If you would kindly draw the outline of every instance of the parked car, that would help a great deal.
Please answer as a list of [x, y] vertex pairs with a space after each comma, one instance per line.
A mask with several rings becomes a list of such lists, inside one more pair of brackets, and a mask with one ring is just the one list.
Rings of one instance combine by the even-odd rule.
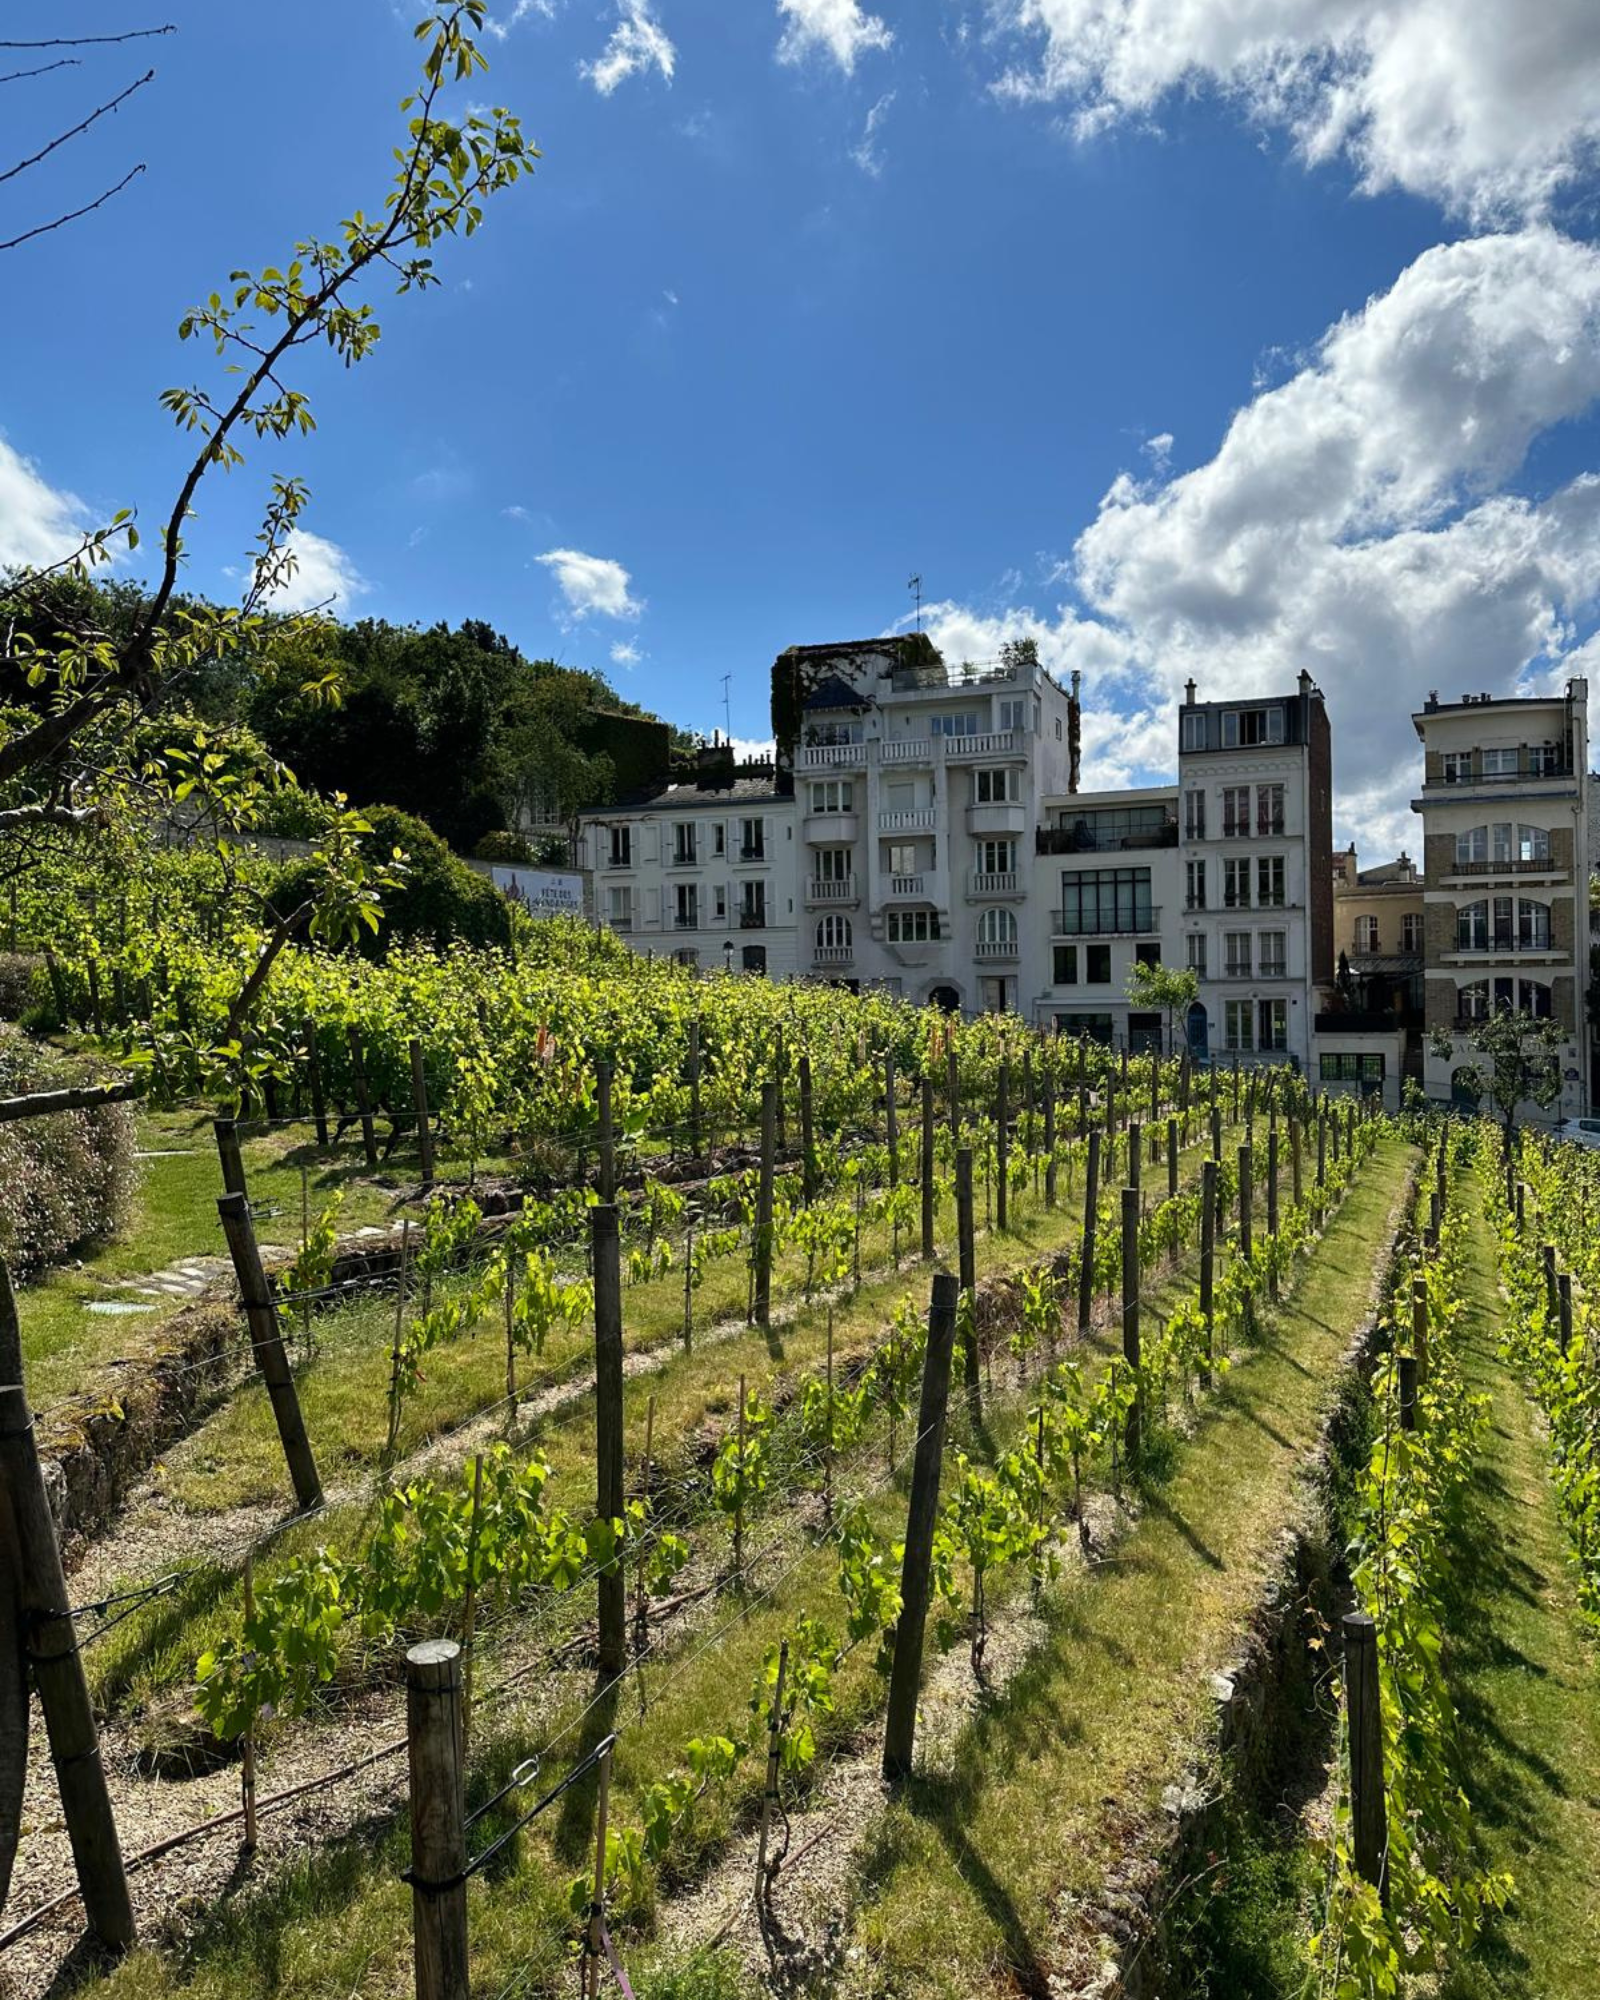
[[1600, 1149], [1600, 1119], [1593, 1116], [1567, 1120], [1555, 1128], [1555, 1137], [1582, 1146]]

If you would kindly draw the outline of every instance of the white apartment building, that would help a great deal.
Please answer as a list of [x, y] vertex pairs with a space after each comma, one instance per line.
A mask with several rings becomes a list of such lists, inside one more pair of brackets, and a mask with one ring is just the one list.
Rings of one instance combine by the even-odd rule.
[[[1162, 1015], [1134, 1007], [1127, 994], [1131, 969], [1137, 962], [1182, 964], [1181, 922], [1183, 865], [1179, 852], [1178, 787], [1160, 787], [1044, 798], [1034, 844], [1034, 886], [1028, 916], [1036, 975], [1031, 1015], [1037, 1025], [1137, 1049], [1165, 1041], [1168, 1025]], [[1181, 1020], [1172, 1026], [1180, 1037], [1186, 1026]]]
[[[1587, 683], [1579, 678], [1557, 696], [1500, 699], [1481, 694], [1445, 704], [1432, 695], [1413, 721], [1425, 752], [1422, 794], [1412, 802], [1424, 826], [1424, 1086], [1431, 1100], [1465, 1099], [1472, 1027], [1496, 1010], [1513, 1009], [1562, 1025], [1564, 1088], [1551, 1112], [1521, 1106], [1522, 1117], [1553, 1119], [1587, 1114], [1590, 1104], [1590, 1041], [1583, 1015], [1588, 976], [1589, 784], [1587, 769]], [[1450, 1057], [1434, 1054], [1433, 1038], [1450, 1036]]]
[[794, 799], [782, 788], [771, 765], [735, 766], [731, 747], [715, 744], [701, 751], [695, 777], [661, 784], [614, 806], [580, 815], [579, 863], [593, 874], [595, 920], [625, 936], [641, 951], [660, 951], [688, 964], [789, 978], [798, 970]]
[[1077, 703], [1025, 654], [984, 669], [948, 668], [930, 646], [891, 639], [792, 648], [775, 664], [775, 721], [781, 708], [793, 731], [792, 750], [779, 726], [779, 763], [791, 754], [800, 832], [801, 970], [889, 990], [957, 1012], [1016, 1010], [1033, 983], [1032, 849], [1043, 796], [1064, 793], [1075, 771]]
[[1182, 866], [1181, 960], [1199, 974], [1200, 992], [1192, 1039], [1216, 1058], [1291, 1060], [1310, 1071], [1319, 990], [1331, 986], [1333, 972], [1331, 739], [1323, 697], [1304, 671], [1293, 694], [1201, 703], [1190, 680], [1179, 716], [1179, 850]]

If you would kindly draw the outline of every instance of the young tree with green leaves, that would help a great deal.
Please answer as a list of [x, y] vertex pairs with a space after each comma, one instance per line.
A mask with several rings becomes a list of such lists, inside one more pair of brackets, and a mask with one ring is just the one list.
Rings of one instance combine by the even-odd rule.
[[1557, 1104], [1561, 1093], [1564, 1031], [1557, 1022], [1501, 1007], [1473, 1027], [1466, 1039], [1470, 1059], [1464, 1063], [1457, 1061], [1456, 1041], [1447, 1031], [1435, 1031], [1430, 1038], [1432, 1053], [1442, 1061], [1454, 1062], [1458, 1076], [1464, 1069], [1475, 1084], [1479, 1096], [1489, 1099], [1501, 1120], [1508, 1143], [1514, 1127], [1517, 1106], [1525, 1101], [1545, 1111]]
[[1172, 967], [1136, 961], [1130, 968], [1126, 991], [1130, 1002], [1142, 1009], [1163, 1011], [1166, 1018], [1166, 1040], [1169, 1050], [1173, 1045], [1175, 1017], [1186, 1012], [1198, 997], [1199, 989], [1198, 975], [1193, 969]]

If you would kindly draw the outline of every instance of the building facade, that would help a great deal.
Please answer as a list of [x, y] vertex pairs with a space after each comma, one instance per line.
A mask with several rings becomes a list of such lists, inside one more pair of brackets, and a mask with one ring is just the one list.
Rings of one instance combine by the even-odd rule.
[[[1435, 1102], [1470, 1099], [1471, 1034], [1475, 1025], [1504, 1008], [1557, 1022], [1562, 1030], [1563, 1087], [1559, 1104], [1548, 1112], [1521, 1106], [1523, 1117], [1554, 1119], [1581, 1115], [1589, 1109], [1589, 1037], [1584, 1017], [1588, 973], [1589, 785], [1587, 770], [1587, 683], [1574, 679], [1559, 696], [1500, 699], [1481, 694], [1444, 704], [1433, 695], [1413, 719], [1424, 753], [1423, 786], [1412, 806], [1424, 822], [1425, 1089]], [[1434, 1050], [1438, 1037], [1448, 1043], [1449, 1055]]]
[[804, 911], [799, 954], [800, 970], [886, 988], [909, 999], [967, 1013], [1018, 1009], [1032, 976], [1031, 852], [1042, 796], [1067, 791], [1075, 754], [1077, 702], [1026, 654], [983, 669], [947, 668], [931, 648], [908, 648], [898, 639], [790, 648], [774, 669], [792, 691], [797, 736], [791, 752], [779, 737], [779, 759], [791, 754], [799, 832], [798, 894]]
[[1200, 702], [1192, 680], [1179, 713], [1179, 853], [1182, 865], [1181, 960], [1197, 973], [1200, 988], [1196, 1029], [1214, 1058], [1293, 1060], [1308, 1070], [1319, 994], [1333, 979], [1332, 802], [1331, 739], [1323, 696], [1303, 671], [1294, 693], [1240, 701]]
[[592, 874], [594, 917], [644, 951], [660, 951], [684, 963], [789, 978], [802, 968], [798, 959], [794, 800], [770, 763], [736, 765], [730, 746], [713, 745], [701, 750], [694, 775], [648, 786], [614, 806], [579, 816], [579, 863]]

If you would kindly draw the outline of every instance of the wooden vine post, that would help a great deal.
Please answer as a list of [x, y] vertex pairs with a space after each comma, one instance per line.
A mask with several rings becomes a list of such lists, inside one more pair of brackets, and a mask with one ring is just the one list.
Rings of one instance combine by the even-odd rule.
[[776, 1146], [777, 1084], [770, 1081], [761, 1085], [761, 1128], [755, 1251], [753, 1322], [764, 1329], [770, 1326], [774, 1222], [774, 1185]]
[[1137, 1187], [1123, 1188], [1121, 1199], [1121, 1308], [1123, 1355], [1133, 1377], [1135, 1395], [1127, 1417], [1125, 1444], [1127, 1460], [1130, 1466], [1137, 1464], [1141, 1440], [1142, 1399], [1140, 1304], [1139, 1292], [1140, 1272], [1139, 1246], [1140, 1199]]
[[702, 1149], [700, 1026], [698, 1018], [690, 1019], [687, 1028], [687, 1061], [690, 1098], [690, 1140], [693, 1156], [698, 1159]]
[[998, 1230], [1004, 1232], [1008, 1229], [1010, 1074], [1008, 1058], [1002, 1057], [998, 1067], [996, 1126], [996, 1168], [995, 1219]]
[[347, 1041], [351, 1060], [352, 1080], [360, 1121], [365, 1161], [369, 1170], [376, 1170], [379, 1160], [372, 1106], [365, 1065], [362, 1037], [358, 1026], [352, 1022], [347, 1029]]
[[[1279, 1152], [1279, 1137], [1275, 1110], [1269, 1123], [1268, 1142], [1267, 1193], [1267, 1232], [1275, 1252], [1279, 1229], [1278, 1192]], [[1279, 1289], [1275, 1263], [1270, 1277], [1271, 1295], [1276, 1301]]]
[[1412, 1283], [1412, 1346], [1416, 1357], [1419, 1386], [1425, 1385], [1429, 1375], [1429, 1334], [1427, 1288], [1425, 1278], [1415, 1276]]
[[220, 1118], [213, 1121], [225, 1193], [243, 1196], [247, 1190], [241, 1147], [236, 1121]]
[[947, 1107], [953, 1142], [959, 1146], [961, 1119], [959, 1064], [958, 1053], [952, 1040], [947, 1049]]
[[1080, 1253], [1078, 1313], [1078, 1331], [1081, 1338], [1087, 1336], [1091, 1326], [1100, 1166], [1101, 1134], [1097, 1128], [1088, 1134], [1085, 1181], [1084, 1220]]
[[407, 1714], [412, 1855], [408, 1876], [413, 1896], [415, 1987], [417, 2000], [470, 2000], [468, 1957], [461, 1650], [453, 1640], [435, 1639], [411, 1647], [406, 1654]]
[[920, 1202], [921, 1254], [924, 1260], [931, 1260], [935, 1254], [935, 1146], [933, 1084], [931, 1076], [924, 1074], [921, 1080], [920, 1103], [921, 1119], [920, 1142]]
[[609, 1059], [603, 1058], [596, 1062], [598, 1140], [599, 1157], [598, 1170], [598, 1193], [601, 1204], [614, 1204], [616, 1192], [615, 1143], [612, 1102], [613, 1064]]
[[1202, 1164], [1202, 1189], [1199, 1294], [1199, 1309], [1206, 1325], [1206, 1353], [1205, 1380], [1209, 1385], [1216, 1357], [1215, 1336], [1214, 1289], [1218, 1162], [1210, 1158]]
[[431, 1187], [435, 1181], [434, 1138], [430, 1122], [423, 1049], [420, 1039], [412, 1038], [409, 1043], [409, 1054], [414, 1115], [416, 1120], [423, 1186]]
[[809, 1207], [815, 1199], [817, 1191], [817, 1165], [815, 1148], [813, 1080], [809, 1054], [803, 1052], [798, 1060], [798, 1079], [802, 1158], [802, 1199]]
[[1248, 1262], [1253, 1250], [1253, 1185], [1252, 1168], [1253, 1148], [1248, 1138], [1238, 1149], [1239, 1248], [1241, 1257]]
[[95, 1717], [71, 1613], [54, 1520], [50, 1510], [24, 1380], [19, 1316], [7, 1266], [0, 1260], [0, 1512], [17, 1582], [17, 1609], [43, 1714], [71, 1849], [90, 1930], [105, 1946], [120, 1953], [134, 1944], [135, 1926], [115, 1820], [101, 1759]]
[[901, 1610], [895, 1629], [882, 1769], [887, 1782], [902, 1783], [912, 1775], [916, 1716], [926, 1621], [931, 1592], [931, 1556], [937, 1516], [958, 1293], [957, 1280], [949, 1273], [938, 1273], [933, 1280], [911, 1488], [902, 1561]]
[[[961, 1147], [956, 1154], [956, 1189], [959, 1290], [975, 1301], [975, 1237], [972, 1156], [971, 1147]], [[966, 1392], [975, 1422], [981, 1410], [981, 1381], [978, 1343], [974, 1324], [972, 1336], [965, 1344], [964, 1374]]]
[[261, 1260], [247, 1197], [233, 1192], [218, 1198], [218, 1208], [239, 1288], [255, 1358], [264, 1379], [299, 1509], [307, 1511], [321, 1505], [322, 1489], [278, 1323], [277, 1311]]
[[896, 1098], [896, 1071], [892, 1052], [886, 1052], [884, 1058], [885, 1121], [886, 1144], [888, 1151], [888, 1185], [892, 1190], [899, 1185], [899, 1139], [898, 1108]]
[[[595, 1312], [597, 1518], [605, 1523], [619, 1523], [625, 1515], [623, 1424], [623, 1343], [619, 1221], [615, 1203], [602, 1203], [590, 1210]], [[624, 1569], [619, 1552], [613, 1561], [601, 1568], [598, 1579], [598, 1673], [602, 1686], [623, 1673], [626, 1662], [626, 1613]]]
[[[244, 1817], [243, 1852], [253, 1854], [258, 1846], [255, 1721], [253, 1713], [243, 1735], [241, 1777], [241, 1801]], [[247, 1635], [254, 1621], [253, 1549], [247, 1549], [244, 1557], [242, 1582], [244, 1629]]]
[[1056, 1154], [1056, 1111], [1055, 1082], [1052, 1074], [1046, 1070], [1042, 1083], [1043, 1147], [1045, 1158], [1044, 1181], [1044, 1199], [1047, 1209], [1054, 1209], [1057, 1203], [1058, 1165]]
[[1167, 1161], [1167, 1193], [1169, 1199], [1175, 1199], [1179, 1191], [1179, 1122], [1177, 1116], [1168, 1116], [1166, 1153]]
[[1358, 1873], [1386, 1898], [1386, 1819], [1376, 1627], [1373, 1618], [1365, 1612], [1346, 1613], [1342, 1620], [1354, 1857]]
[[306, 1027], [306, 1055], [318, 1148], [325, 1151], [329, 1145], [329, 1136], [326, 1095], [315, 1022], [308, 1020]]
[[1137, 1197], [1141, 1191], [1142, 1177], [1142, 1128], [1139, 1120], [1131, 1120], [1127, 1128], [1128, 1154], [1126, 1185]]

